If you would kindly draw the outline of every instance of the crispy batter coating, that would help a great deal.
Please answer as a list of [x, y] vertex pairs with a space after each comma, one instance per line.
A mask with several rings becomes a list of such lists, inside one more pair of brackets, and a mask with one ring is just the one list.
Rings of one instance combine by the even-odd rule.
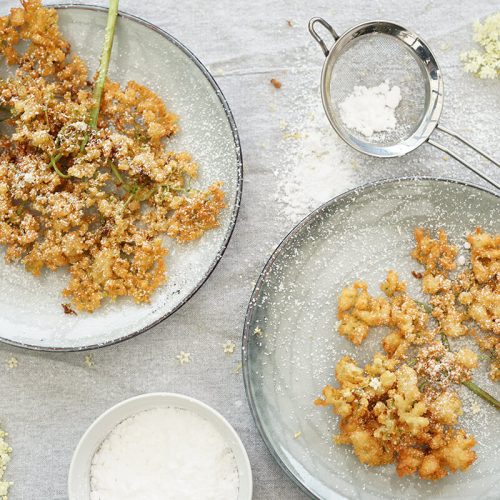
[[426, 267], [426, 270], [432, 272], [437, 271], [446, 273], [456, 268], [456, 264], [455, 260], [457, 253], [457, 248], [449, 243], [446, 233], [442, 230], [439, 231], [437, 240], [432, 239], [430, 235], [430, 231], [418, 227], [415, 231], [416, 246], [412, 254], [415, 259]]
[[443, 332], [450, 337], [459, 337], [467, 334], [468, 330], [464, 323], [467, 318], [466, 310], [457, 307], [455, 295], [450, 290], [442, 293], [437, 293], [431, 297], [430, 301], [429, 301], [433, 308], [432, 315], [435, 319], [437, 319]]
[[[457, 337], [471, 335], [475, 338], [480, 348], [486, 350], [491, 360], [490, 377], [493, 381], [500, 379], [500, 365], [498, 345], [500, 341], [500, 235], [494, 235], [483, 232], [479, 227], [466, 237], [470, 247], [470, 257], [471, 267], [464, 270], [451, 280], [448, 273], [453, 268], [453, 263], [447, 258], [457, 254], [455, 250], [449, 245], [445, 234], [440, 231], [439, 240], [433, 240], [428, 232], [421, 230], [416, 230], [417, 247], [412, 255], [419, 256], [426, 253], [421, 247], [436, 249], [433, 258], [419, 260], [426, 266], [423, 282], [423, 291], [431, 296], [429, 301], [432, 306], [432, 315], [438, 322], [440, 331], [450, 337]], [[437, 253], [446, 255], [445, 265], [438, 268], [435, 264]], [[481, 340], [485, 334], [494, 334], [487, 340]], [[471, 327], [472, 323], [479, 327], [479, 331]]]
[[482, 350], [486, 352], [487, 356], [491, 360], [489, 377], [494, 381], [500, 380], [500, 336], [496, 335], [484, 336], [480, 334], [475, 330], [472, 330], [471, 334], [476, 341], [478, 345]]
[[105, 88], [100, 117], [102, 125], [108, 126], [112, 124], [117, 131], [128, 136], [132, 139], [150, 143], [159, 146], [162, 138], [171, 136], [177, 132], [178, 128], [176, 123], [177, 117], [168, 111], [163, 101], [151, 90], [133, 81], [129, 82], [123, 91], [118, 83], [107, 81]]
[[367, 291], [367, 286], [365, 282], [357, 281], [351, 286], [343, 289], [339, 298], [338, 307], [338, 318], [340, 322], [338, 330], [340, 334], [347, 337], [356, 345], [360, 345], [367, 335], [370, 327], [377, 326], [387, 325], [390, 318], [390, 310], [388, 301], [383, 298], [373, 298]]
[[[29, 272], [37, 276], [45, 269], [53, 270], [68, 266], [71, 280], [64, 292], [78, 310], [93, 312], [107, 299], [129, 296], [139, 303], [148, 302], [154, 290], [166, 281], [164, 235], [185, 243], [199, 238], [208, 230], [218, 227], [218, 215], [226, 207], [220, 182], [216, 182], [205, 191], [190, 189], [189, 180], [197, 178], [197, 166], [187, 152], [174, 152], [166, 149], [162, 141], [178, 132], [177, 119], [154, 92], [136, 82], [129, 82], [123, 90], [117, 82], [106, 81], [97, 131], [90, 130], [88, 124], [89, 114], [94, 102], [86, 66], [78, 56], [71, 56], [69, 43], [59, 33], [57, 11], [42, 6], [40, 0], [26, 0], [8, 16], [0, 18], [0, 52], [9, 64], [18, 66], [14, 76], [0, 82], [0, 107], [11, 113], [0, 134], [0, 243], [6, 247], [6, 261], [22, 261]], [[17, 45], [21, 40], [27, 43], [26, 50], [20, 50]]]
[[373, 466], [395, 462], [399, 476], [415, 474], [426, 480], [438, 480], [453, 472], [466, 470], [476, 459], [474, 438], [456, 427], [462, 412], [462, 402], [452, 386], [470, 380], [479, 360], [478, 355], [468, 347], [451, 352], [439, 338], [441, 334], [447, 337], [472, 336], [491, 359], [490, 378], [500, 380], [500, 235], [490, 235], [479, 229], [467, 237], [471, 250], [471, 267], [454, 274], [458, 249], [449, 243], [446, 233], [440, 230], [437, 239], [432, 238], [430, 231], [420, 228], [415, 230], [416, 247], [411, 255], [425, 267], [424, 273], [413, 272], [414, 278], [421, 279], [422, 291], [429, 295], [429, 305], [414, 300], [406, 292], [406, 283], [400, 280], [395, 270], [390, 270], [380, 288], [387, 297], [373, 297], [368, 293], [366, 282], [358, 281], [342, 290], [338, 302], [339, 333], [359, 347], [373, 326], [384, 326], [390, 329], [381, 342], [386, 355], [376, 353], [371, 364], [361, 368], [352, 357], [344, 356], [336, 365], [335, 374], [340, 387], [324, 386], [322, 396], [314, 402], [321, 406], [330, 406], [340, 417], [340, 432], [335, 438], [335, 443], [351, 445], [360, 462]]
[[386, 280], [382, 283], [380, 287], [383, 292], [389, 297], [391, 297], [395, 294], [399, 292], [405, 292], [407, 287], [406, 282], [400, 281], [397, 273], [393, 270], [389, 270], [387, 276]]
[[[27, 72], [42, 76], [57, 75], [58, 71], [66, 66], [66, 58], [70, 50], [70, 44], [61, 37], [57, 26], [58, 18], [55, 9], [45, 9], [38, 0], [21, 0], [22, 8], [12, 8], [10, 16], [0, 18], [0, 53], [4, 55], [8, 64], [20, 64]], [[17, 50], [17, 46], [20, 41], [31, 41], [26, 51]]]
[[475, 232], [469, 235], [467, 239], [471, 246], [471, 262], [473, 271], [477, 281], [480, 283], [484, 283], [493, 278], [497, 278], [500, 273], [500, 235], [492, 235], [485, 233], [478, 227]]
[[455, 353], [450, 351], [439, 341], [431, 341], [419, 350], [416, 359], [415, 369], [421, 380], [435, 388], [444, 389], [448, 388], [452, 384], [458, 384], [471, 378], [471, 369], [477, 367], [477, 355], [468, 349], [462, 349]]
[[381, 289], [389, 298], [373, 297], [368, 293], [366, 283], [358, 281], [342, 290], [338, 302], [338, 317], [340, 321], [338, 330], [341, 335], [345, 336], [356, 345], [360, 345], [368, 334], [370, 327], [381, 326], [388, 326], [394, 329], [384, 340], [384, 350], [391, 355], [398, 358], [404, 356], [410, 344], [419, 344], [425, 342], [434, 335], [427, 331], [428, 314], [410, 297], [405, 292], [407, 283], [399, 281], [398, 275], [394, 270], [390, 270], [385, 281], [381, 285]]
[[207, 230], [215, 228], [219, 226], [217, 218], [220, 211], [226, 206], [224, 202], [224, 193], [220, 188], [220, 184], [214, 184], [205, 192], [199, 194], [193, 199], [189, 201], [183, 198], [175, 213], [169, 220], [168, 235], [182, 242], [187, 242], [200, 237]]
[[419, 390], [417, 371], [405, 364], [399, 364], [377, 352], [371, 364], [362, 368], [350, 357], [343, 357], [336, 367], [336, 377], [340, 386], [337, 390], [328, 384], [323, 390], [323, 396], [314, 402], [321, 406], [332, 406], [334, 412], [341, 416], [340, 433], [334, 440], [339, 444], [350, 444], [359, 460], [367, 465], [376, 466], [395, 462], [397, 473], [401, 476], [417, 473], [424, 479], [438, 480], [451, 472], [467, 469], [477, 457], [472, 448], [475, 443], [474, 438], [465, 434], [464, 430], [456, 430], [450, 427], [456, 424], [462, 412], [460, 400], [454, 392], [424, 393]]

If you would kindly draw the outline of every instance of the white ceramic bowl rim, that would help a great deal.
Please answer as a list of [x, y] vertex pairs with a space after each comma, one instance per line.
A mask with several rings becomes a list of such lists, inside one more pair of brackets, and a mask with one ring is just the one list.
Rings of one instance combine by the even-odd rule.
[[[68, 475], [68, 493], [70, 500], [73, 499], [71, 495], [75, 488], [74, 479], [78, 473], [77, 468], [77, 459], [82, 455], [86, 453], [84, 448], [90, 434], [98, 428], [106, 418], [115, 413], [119, 412], [119, 410], [141, 400], [145, 403], [149, 400], [159, 399], [172, 400], [165, 407], [176, 407], [175, 401], [187, 403], [202, 410], [204, 412], [208, 414], [224, 428], [226, 435], [222, 434], [222, 437], [231, 442], [231, 448], [236, 458], [236, 451], [241, 459], [238, 468], [240, 482], [240, 489], [242, 480], [246, 482], [246, 488], [252, 497], [253, 483], [251, 467], [247, 452], [238, 434], [225, 418], [217, 411], [205, 403], [197, 399], [179, 393], [157, 392], [139, 395], [122, 401], [113, 406], [100, 415], [88, 428], [79, 441], [73, 454]], [[143, 410], [133, 411], [126, 417], [117, 419], [115, 426], [126, 419], [138, 414], [142, 411], [148, 411], [151, 407], [146, 406]], [[196, 413], [194, 408], [189, 410]], [[201, 411], [198, 415], [203, 417]], [[244, 470], [241, 470], [241, 465], [243, 465]], [[163, 407], [158, 405], [158, 409]], [[236, 445], [237, 449], [233, 446]]]

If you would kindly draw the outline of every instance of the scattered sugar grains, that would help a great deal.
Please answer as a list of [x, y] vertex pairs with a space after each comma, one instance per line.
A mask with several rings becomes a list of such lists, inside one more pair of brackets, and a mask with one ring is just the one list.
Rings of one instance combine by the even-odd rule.
[[8, 434], [0, 428], [0, 498], [3, 500], [8, 500], [8, 491], [10, 487], [13, 483], [8, 481], [4, 481], [3, 478], [7, 465], [10, 461], [12, 452], [12, 449], [8, 443], [4, 439]]
[[229, 500], [238, 498], [239, 480], [236, 462], [233, 452], [217, 430], [206, 420], [192, 412], [176, 408], [159, 408], [141, 412], [134, 416], [123, 421], [110, 433], [94, 456], [91, 465], [91, 489], [90, 500], [121, 500], [141, 498], [148, 499], [177, 499], [182, 500], [225, 499]]
[[317, 60], [317, 47], [311, 45], [310, 49], [300, 49], [296, 54], [296, 67], [290, 70], [289, 84], [278, 93], [274, 93], [275, 101], [271, 107], [280, 129], [281, 138], [272, 148], [275, 163], [273, 169], [277, 184], [275, 199], [281, 215], [294, 224], [325, 202], [355, 186], [351, 161], [345, 158], [346, 146], [332, 128], [327, 119], [322, 106], [319, 88], [319, 74], [310, 67], [311, 60]]
[[377, 132], [387, 132], [396, 128], [397, 122], [395, 111], [401, 100], [401, 94], [399, 86], [390, 87], [388, 81], [386, 81], [375, 87], [355, 86], [352, 94], [339, 104], [340, 112], [342, 120], [348, 128], [356, 130], [369, 139]]
[[482, 79], [494, 79], [500, 77], [500, 12], [492, 15], [485, 20], [483, 25], [478, 20], [474, 25], [474, 34], [473, 39], [481, 46], [483, 50], [474, 49], [461, 54], [461, 59], [464, 63], [464, 67], [465, 71], [469, 72]]
[[319, 110], [316, 114], [312, 114], [297, 128], [287, 123], [281, 125], [285, 133], [281, 152], [282, 157], [280, 168], [275, 174], [278, 179], [278, 191], [275, 200], [282, 205], [281, 213], [293, 222], [297, 222], [311, 211], [335, 196], [349, 189], [354, 185], [350, 172], [350, 165], [347, 169], [338, 144], [339, 140], [327, 121], [323, 111]]

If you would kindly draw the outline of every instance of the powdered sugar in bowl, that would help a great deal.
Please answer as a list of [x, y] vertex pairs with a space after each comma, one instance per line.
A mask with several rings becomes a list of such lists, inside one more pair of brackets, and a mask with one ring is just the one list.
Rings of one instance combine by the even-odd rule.
[[123, 401], [102, 414], [87, 430], [76, 447], [69, 471], [68, 494], [70, 500], [121, 500], [144, 498], [151, 500], [178, 499], [219, 499], [250, 500], [252, 496], [252, 475], [248, 457], [241, 441], [232, 427], [221, 415], [200, 401], [182, 395], [170, 393], [152, 393], [139, 396]]

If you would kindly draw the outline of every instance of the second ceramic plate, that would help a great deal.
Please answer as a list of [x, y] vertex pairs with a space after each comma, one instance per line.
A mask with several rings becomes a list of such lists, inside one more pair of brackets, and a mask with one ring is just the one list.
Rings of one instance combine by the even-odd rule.
[[[495, 437], [500, 421], [499, 413], [463, 388], [464, 415], [460, 423], [476, 437], [478, 458], [468, 472], [453, 474], [438, 482], [428, 482], [412, 478], [398, 479], [393, 465], [375, 468], [360, 464], [349, 447], [332, 445], [332, 436], [336, 433], [337, 421], [331, 410], [313, 406], [325, 383], [334, 383], [333, 368], [343, 355], [350, 354], [362, 363], [367, 362], [380, 347], [381, 335], [370, 335], [361, 349], [354, 349], [351, 343], [335, 332], [337, 298], [341, 289], [357, 279], [365, 280], [374, 295], [389, 269], [396, 269], [409, 284], [409, 292], [417, 298], [420, 284], [411, 276], [411, 271], [419, 268], [409, 255], [414, 244], [413, 229], [417, 226], [446, 230], [452, 242], [462, 246], [467, 233], [480, 226], [486, 230], [500, 232], [499, 199], [496, 195], [473, 186], [450, 181], [427, 179], [408, 179], [373, 184], [345, 194], [324, 205], [299, 224], [276, 250], [263, 271], [254, 291], [248, 310], [244, 336], [244, 375], [248, 398], [259, 430], [275, 458], [290, 476], [307, 492], [317, 498], [341, 498], [339, 494], [352, 499], [393, 498], [492, 498], [499, 493], [495, 484], [500, 472], [500, 443]], [[494, 394], [498, 391], [482, 372], [474, 376], [479, 383]]]
[[[220, 259], [232, 232], [238, 211], [242, 181], [241, 153], [235, 124], [227, 104], [215, 82], [204, 67], [189, 50], [168, 34], [143, 20], [120, 13], [117, 26], [110, 68], [110, 78], [124, 84], [131, 79], [154, 90], [166, 103], [168, 108], [179, 116], [180, 133], [167, 145], [177, 151], [189, 151], [200, 168], [199, 187], [206, 187], [217, 180], [223, 181], [228, 208], [222, 214], [220, 229], [209, 231], [201, 240], [182, 246], [169, 239], [167, 245], [169, 252], [167, 260], [168, 282], [155, 292], [150, 304], [138, 305], [129, 299], [118, 300], [112, 304], [107, 304], [93, 314], [65, 315], [61, 306], [65, 300], [61, 293], [68, 280], [68, 271], [46, 272], [38, 279], [27, 273], [22, 265], [6, 265], [3, 260], [3, 248], [0, 252], [0, 340], [24, 347], [54, 350], [75, 350], [99, 347], [129, 338], [149, 328], [169, 315], [186, 302], [205, 281]], [[92, 74], [97, 69], [107, 17], [107, 10], [97, 7], [73, 6], [59, 6], [59, 28], [70, 42], [74, 52], [82, 57]]]

